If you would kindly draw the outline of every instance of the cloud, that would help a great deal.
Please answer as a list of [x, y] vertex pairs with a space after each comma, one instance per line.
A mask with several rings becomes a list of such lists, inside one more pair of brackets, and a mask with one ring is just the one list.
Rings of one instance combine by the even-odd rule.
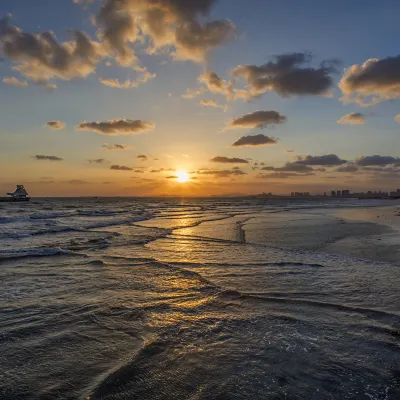
[[234, 176], [241, 176], [246, 175], [248, 174], [239, 169], [233, 168], [235, 169], [227, 170], [226, 170], [204, 169], [196, 171], [196, 174], [201, 175], [207, 175], [212, 176], [215, 178], [226, 178]]
[[22, 81], [14, 77], [4, 77], [2, 81], [4, 83], [8, 85], [10, 85], [22, 88], [29, 86], [27, 81]]
[[279, 168], [268, 166], [261, 168], [261, 170], [268, 171], [273, 171], [294, 172], [311, 172], [315, 170], [311, 167], [307, 165], [301, 164], [296, 163], [298, 162], [288, 162], [290, 163], [286, 163], [283, 167], [277, 167]]
[[365, 116], [363, 114], [356, 112], [352, 112], [340, 118], [337, 122], [340, 124], [365, 124], [366, 120]]
[[285, 149], [286, 154], [287, 153], [292, 153], [296, 151], [293, 149]]
[[32, 156], [38, 160], [42, 160], [55, 161], [63, 161], [63, 159], [55, 156], [40, 155], [39, 155]]
[[314, 173], [305, 173], [301, 174], [292, 172], [274, 172], [276, 173], [269, 174], [261, 173], [257, 174], [256, 178], [259, 179], [266, 179], [264, 180], [273, 179], [284, 179], [298, 177], [303, 177], [315, 175]]
[[277, 111], [254, 111], [256, 112], [248, 113], [241, 117], [233, 119], [228, 122], [228, 128], [263, 128], [269, 125], [275, 124], [279, 124], [283, 123], [288, 119]]
[[133, 168], [132, 168], [125, 166], [116, 165], [112, 165], [110, 168], [111, 170], [122, 171], [133, 171]]
[[239, 158], [231, 158], [220, 156], [216, 156], [218, 157], [215, 157], [210, 160], [212, 162], [221, 163], [225, 163], [242, 164], [247, 164], [249, 163], [247, 160]]
[[356, 164], [363, 167], [370, 166], [383, 166], [395, 164], [396, 165], [400, 165], [400, 158], [396, 157], [388, 156], [373, 155], [371, 156], [363, 156], [359, 158], [356, 160]]
[[59, 130], [64, 129], [66, 125], [64, 122], [57, 120], [54, 120], [46, 122], [45, 127], [55, 130]]
[[238, 66], [231, 73], [236, 77], [242, 77], [246, 80], [250, 90], [249, 94], [243, 93], [244, 96], [249, 95], [253, 97], [260, 96], [268, 91], [272, 91], [284, 97], [289, 97], [295, 95], [310, 95], [325, 96], [330, 95], [330, 91], [334, 83], [332, 75], [336, 70], [334, 61], [323, 61], [319, 67], [314, 67], [308, 66], [312, 59], [312, 55], [308, 53], [292, 53], [275, 56], [274, 60], [260, 66], [250, 65]]
[[166, 179], [178, 179], [178, 176], [174, 175], [170, 176], [167, 176]]
[[147, 161], [148, 159], [149, 158], [145, 155], [138, 155], [137, 158], [138, 159], [141, 161]]
[[169, 169], [160, 168], [162, 169], [152, 170], [151, 169], [150, 173], [154, 173], [167, 172], [173, 172], [177, 171], [173, 168], [167, 168]]
[[317, 156], [313, 156], [309, 155], [304, 157], [301, 156], [297, 157], [295, 163], [297, 164], [301, 164], [311, 166], [336, 166], [341, 165], [347, 163], [347, 161], [339, 158], [337, 155], [333, 154], [326, 154], [328, 155]]
[[400, 123], [400, 114], [399, 114], [397, 115], [396, 115], [394, 119], [395, 119], [396, 122]]
[[95, 122], [90, 122], [84, 121], [79, 124], [76, 128], [77, 130], [94, 132], [99, 134], [106, 135], [114, 136], [121, 135], [131, 135], [153, 130], [155, 126], [155, 124], [151, 122], [141, 120], [119, 119], [115, 119], [102, 122], [97, 121]]
[[99, 1], [73, 0], [77, 3], [99, 3], [100, 7], [93, 20], [97, 30], [98, 41], [92, 40], [83, 31], [72, 31], [72, 38], [64, 42], [59, 42], [52, 32], [36, 33], [25, 32], [19, 28], [10, 24], [9, 18], [5, 18], [0, 21], [0, 49], [3, 55], [16, 64], [14, 68], [30, 80], [45, 83], [54, 78], [69, 80], [75, 78], [85, 78], [96, 71], [97, 64], [102, 60], [111, 59], [121, 66], [128, 67], [135, 66], [139, 63], [133, 47], [145, 47], [144, 51], [150, 54], [154, 54], [168, 51], [175, 60], [191, 60], [197, 62], [204, 62], [213, 50], [235, 39], [236, 27], [229, 20], [207, 20], [216, 0], [125, 0], [103, 0]]
[[232, 100], [234, 97], [233, 82], [226, 81], [220, 78], [217, 73], [210, 71], [203, 73], [198, 79], [200, 83], [206, 84], [207, 89], [212, 93], [225, 95], [228, 100]]
[[121, 83], [118, 79], [108, 79], [100, 77], [99, 79], [100, 83], [108, 87], [124, 89], [135, 88], [146, 83], [151, 80], [156, 78], [156, 73], [151, 73], [144, 67], [139, 70], [143, 74], [137, 78], [139, 79], [133, 80], [128, 79]]
[[136, 61], [136, 56], [133, 47], [136, 43], [148, 44], [147, 53], [152, 54], [166, 49], [171, 52], [174, 59], [200, 62], [204, 61], [212, 50], [234, 39], [236, 28], [229, 20], [218, 20], [203, 22], [215, 4], [215, 0], [194, 0], [190, 1], [182, 0], [128, 0], [124, 1], [116, 0], [105, 0], [95, 18], [95, 23], [99, 31], [98, 35], [110, 56], [115, 58], [122, 65], [130, 65]]
[[108, 161], [102, 158], [98, 158], [100, 159], [95, 159], [89, 160], [87, 161], [91, 164], [101, 164], [108, 163]]
[[188, 99], [192, 99], [205, 93], [205, 88], [193, 89], [187, 88], [185, 94], [181, 95], [182, 98]]
[[391, 100], [400, 98], [400, 56], [395, 56], [382, 59], [375, 58], [366, 60], [362, 65], [355, 64], [345, 70], [345, 72], [339, 84], [339, 86], [343, 94], [342, 101], [347, 103], [354, 102], [364, 106], [373, 105], [387, 100]]
[[204, 99], [200, 101], [200, 104], [207, 107], [211, 107], [223, 109], [225, 111], [227, 111], [229, 107], [226, 105], [222, 105], [217, 103], [214, 99], [206, 100], [204, 100]]
[[102, 147], [106, 149], [111, 151], [112, 150], [124, 150], [128, 148], [128, 146], [119, 144], [112, 144], [114, 145], [109, 144], [105, 143], [107, 144], [103, 144]]
[[16, 64], [13, 69], [19, 72], [27, 78], [36, 82], [46, 84], [46, 82], [54, 78], [59, 78], [65, 80], [69, 80], [75, 78], [84, 78], [95, 72], [97, 64], [104, 55], [101, 44], [91, 40], [85, 33], [78, 31], [72, 31], [72, 39], [66, 42], [58, 42], [54, 34], [50, 31], [34, 34], [22, 31], [20, 28], [10, 24], [10, 17], [0, 20], [0, 47], [1, 53], [11, 61]]
[[81, 180], [71, 180], [66, 183], [68, 183], [74, 185], [84, 185], [92, 183], [87, 181]]
[[249, 147], [257, 146], [261, 146], [277, 144], [278, 143], [278, 139], [274, 138], [275, 137], [266, 136], [262, 134], [257, 134], [259, 135], [253, 135], [243, 136], [234, 143], [233, 143], [232, 147], [236, 147], [251, 146]]
[[350, 173], [357, 172], [358, 170], [358, 168], [356, 164], [354, 163], [347, 163], [349, 164], [345, 164], [339, 167], [334, 171], [338, 172], [345, 173]]

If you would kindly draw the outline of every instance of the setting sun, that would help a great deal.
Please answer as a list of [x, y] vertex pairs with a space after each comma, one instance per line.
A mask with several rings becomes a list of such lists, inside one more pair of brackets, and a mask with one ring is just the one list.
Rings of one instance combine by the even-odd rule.
[[190, 178], [189, 174], [185, 171], [183, 170], [181, 170], [177, 172], [177, 182], [182, 183], [188, 182]]

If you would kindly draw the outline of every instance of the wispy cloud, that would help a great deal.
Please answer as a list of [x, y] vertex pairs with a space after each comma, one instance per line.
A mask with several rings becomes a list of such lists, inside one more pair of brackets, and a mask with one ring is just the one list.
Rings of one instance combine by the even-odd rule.
[[4, 83], [8, 85], [24, 88], [28, 86], [28, 82], [26, 81], [22, 81], [14, 77], [4, 77], [2, 81]]
[[220, 156], [218, 156], [213, 158], [209, 161], [217, 163], [238, 164], [247, 164], [249, 163], [247, 160], [239, 158], [231, 158]]
[[109, 168], [112, 170], [121, 171], [133, 171], [133, 168], [125, 166], [117, 165], [113, 165]]
[[340, 124], [365, 124], [366, 120], [365, 116], [361, 113], [356, 112], [352, 112], [340, 118], [337, 122]]
[[57, 161], [63, 161], [63, 159], [59, 157], [55, 156], [41, 155], [36, 155], [32, 157], [36, 159], [36, 160], [40, 160]]

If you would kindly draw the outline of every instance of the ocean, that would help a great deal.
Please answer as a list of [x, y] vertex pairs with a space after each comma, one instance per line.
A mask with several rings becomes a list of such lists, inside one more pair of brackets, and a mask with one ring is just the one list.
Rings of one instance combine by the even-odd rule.
[[0, 399], [5, 400], [36, 399], [152, 399], [220, 399], [347, 399], [400, 399], [400, 229], [399, 202], [386, 200], [326, 199], [283, 200], [255, 199], [188, 199], [73, 198], [67, 199], [34, 199], [28, 204], [0, 204]]

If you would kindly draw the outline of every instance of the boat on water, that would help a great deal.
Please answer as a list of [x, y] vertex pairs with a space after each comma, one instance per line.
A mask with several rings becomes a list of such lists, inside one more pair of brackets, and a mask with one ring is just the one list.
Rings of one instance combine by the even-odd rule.
[[26, 202], [30, 201], [30, 198], [28, 194], [23, 185], [17, 185], [15, 191], [13, 192], [7, 193], [8, 197], [4, 197], [0, 198], [0, 202]]

